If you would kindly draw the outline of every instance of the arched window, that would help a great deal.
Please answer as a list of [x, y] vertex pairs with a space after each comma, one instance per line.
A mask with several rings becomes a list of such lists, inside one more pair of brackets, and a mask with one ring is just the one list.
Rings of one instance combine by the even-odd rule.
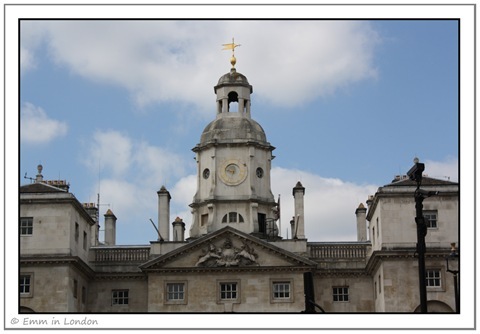
[[233, 91], [228, 94], [228, 111], [231, 112], [238, 112], [238, 93], [237, 93]]
[[237, 213], [238, 212], [229, 212], [227, 215], [226, 213], [222, 219], [222, 223], [243, 223], [244, 221], [244, 220], [242, 215]]

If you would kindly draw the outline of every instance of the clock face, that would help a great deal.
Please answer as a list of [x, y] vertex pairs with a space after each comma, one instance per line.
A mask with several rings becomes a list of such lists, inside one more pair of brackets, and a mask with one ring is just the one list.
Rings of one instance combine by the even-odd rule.
[[247, 173], [247, 169], [246, 164], [238, 160], [234, 159], [230, 159], [223, 162], [220, 169], [220, 178], [225, 184], [230, 185], [237, 185], [241, 183], [246, 179]]

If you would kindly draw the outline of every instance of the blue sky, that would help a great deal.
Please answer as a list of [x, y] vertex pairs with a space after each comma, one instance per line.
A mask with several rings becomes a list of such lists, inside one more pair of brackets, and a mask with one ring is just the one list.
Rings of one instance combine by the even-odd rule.
[[157, 192], [164, 184], [172, 195], [171, 222], [179, 215], [189, 227], [191, 220], [188, 204], [192, 201], [196, 185], [194, 154], [191, 150], [199, 141], [202, 130], [215, 116], [215, 96], [213, 89], [219, 77], [230, 70], [230, 53], [220, 49], [234, 37], [241, 46], [236, 49], [237, 70], [246, 76], [253, 87], [252, 117], [262, 125], [271, 144], [276, 147], [272, 168], [272, 192], [282, 199], [281, 233], [284, 237], [293, 209], [291, 190], [299, 179], [306, 188], [305, 207], [306, 234], [309, 241], [354, 241], [356, 236], [354, 211], [380, 186], [390, 183], [395, 175], [407, 173], [417, 155], [426, 165], [425, 175], [458, 181], [459, 129], [458, 90], [458, 21], [452, 20], [220, 21], [25, 21], [21, 21], [20, 148], [20, 184], [28, 183], [23, 174], [34, 178], [37, 164], [42, 164], [45, 179], [65, 179], [80, 202], [95, 202], [99, 192], [101, 197], [101, 218], [109, 207], [117, 217], [117, 244], [146, 244], [157, 238], [148, 218], [157, 219]]

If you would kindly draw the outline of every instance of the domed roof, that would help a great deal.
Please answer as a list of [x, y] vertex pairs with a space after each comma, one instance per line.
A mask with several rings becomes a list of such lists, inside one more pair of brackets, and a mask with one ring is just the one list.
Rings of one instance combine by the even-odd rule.
[[242, 117], [221, 117], [213, 121], [207, 125], [202, 134], [200, 143], [205, 144], [211, 141], [226, 142], [236, 142], [248, 140], [253, 140], [266, 144], [266, 136], [264, 131], [260, 124], [250, 118]]
[[226, 85], [246, 86], [250, 87], [251, 92], [253, 91], [252, 87], [249, 83], [246, 76], [238, 72], [233, 68], [232, 68], [230, 72], [225, 74], [219, 78], [218, 84], [214, 88], [220, 87]]

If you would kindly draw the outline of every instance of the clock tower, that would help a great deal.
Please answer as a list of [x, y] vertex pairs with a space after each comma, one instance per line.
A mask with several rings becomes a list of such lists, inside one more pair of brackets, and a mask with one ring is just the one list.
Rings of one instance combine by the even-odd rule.
[[[191, 238], [196, 238], [227, 226], [261, 237], [275, 237], [279, 234], [275, 222], [277, 204], [271, 191], [271, 182], [270, 175], [273, 146], [266, 140], [266, 135], [261, 125], [251, 118], [251, 103], [250, 96], [253, 90], [246, 77], [235, 69], [235, 57], [231, 57], [232, 69], [220, 78], [214, 89], [216, 96], [216, 118], [206, 126], [197, 145], [192, 150], [196, 153], [197, 171], [197, 191], [191, 204], [193, 220], [189, 234]], [[232, 50], [237, 46], [232, 43]]]

